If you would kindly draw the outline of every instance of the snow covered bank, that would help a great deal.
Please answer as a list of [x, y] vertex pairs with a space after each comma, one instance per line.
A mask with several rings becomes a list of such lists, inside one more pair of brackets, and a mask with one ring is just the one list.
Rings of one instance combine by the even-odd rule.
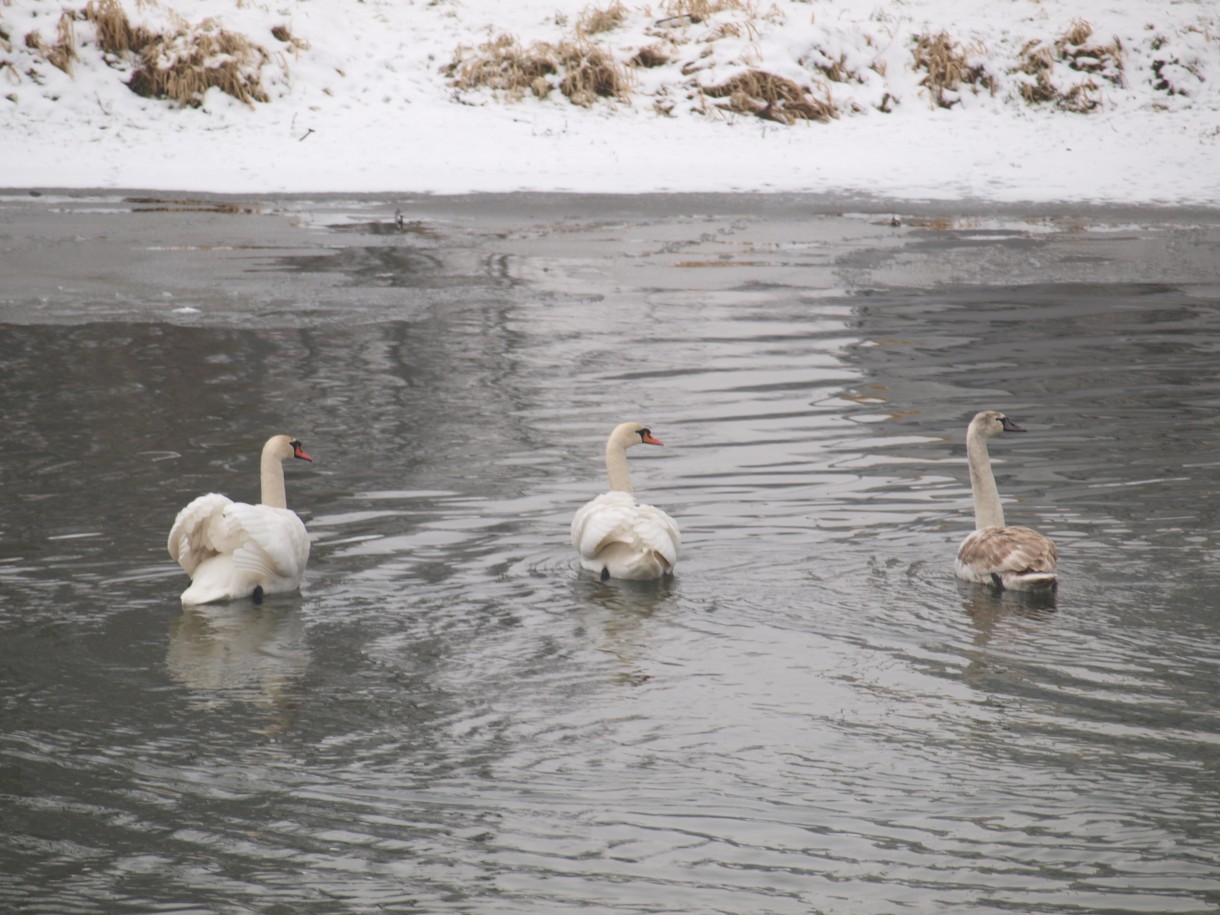
[[297, 192], [662, 191], [859, 192], [879, 197], [1220, 205], [1220, 14], [1210, 2], [1156, 3], [1054, 0], [961, 5], [945, 0], [895, 0], [872, 7], [844, 2], [669, 0], [655, 5], [534, 0], [503, 4], [494, 0], [241, 2], [101, 0], [11, 0], [0, 11], [0, 187], [133, 188], [227, 192]]

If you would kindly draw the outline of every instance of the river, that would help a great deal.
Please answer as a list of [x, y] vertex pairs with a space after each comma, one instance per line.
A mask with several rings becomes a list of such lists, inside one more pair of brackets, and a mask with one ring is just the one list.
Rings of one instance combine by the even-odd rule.
[[[1205, 211], [1069, 210], [766, 197], [227, 198], [48, 193], [0, 195], [0, 482], [0, 907], [21, 913], [670, 912], [714, 913], [1073, 912], [1215, 913], [1220, 896], [1220, 215]], [[286, 466], [288, 499], [314, 540], [301, 594], [184, 610], [177, 598], [188, 582], [164, 547], [176, 511], [204, 491], [256, 502], [260, 444], [278, 431], [299, 437], [315, 463]], [[636, 495], [670, 512], [684, 533], [676, 577], [658, 584], [604, 583], [581, 571], [567, 531], [574, 510], [605, 488], [603, 441], [620, 420], [645, 421], [665, 446], [630, 451]], [[977, 409], [1002, 409], [1029, 429], [990, 447], [1009, 522], [1038, 528], [1059, 544], [1061, 584], [1053, 598], [1021, 597], [955, 581], [953, 553], [973, 524], [963, 434]]]

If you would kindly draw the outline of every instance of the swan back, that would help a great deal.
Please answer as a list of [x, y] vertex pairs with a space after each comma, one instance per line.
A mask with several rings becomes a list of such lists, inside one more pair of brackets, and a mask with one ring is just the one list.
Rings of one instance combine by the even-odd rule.
[[167, 539], [168, 551], [193, 580], [181, 597], [184, 605], [202, 604], [297, 590], [308, 561], [310, 542], [304, 525], [297, 515], [285, 507], [282, 461], [293, 457], [311, 461], [297, 440], [289, 436], [273, 436], [263, 447], [261, 463], [262, 504], [236, 503], [220, 493], [210, 493], [196, 498], [178, 513]]
[[654, 579], [672, 573], [677, 560], [681, 540], [676, 522], [660, 509], [639, 502], [633, 497], [626, 456], [627, 449], [638, 444], [662, 445], [645, 424], [625, 421], [614, 428], [606, 442], [605, 459], [610, 491], [595, 498], [577, 511], [571, 524], [571, 540], [579, 552], [582, 567], [598, 573], [602, 578], [637, 579]]
[[964, 539], [958, 550], [955, 565], [957, 577], [1010, 590], [1028, 590], [1052, 587], [1057, 583], [1057, 550], [1053, 541], [1036, 531], [1025, 527], [1013, 526], [1009, 527], [993, 527], [974, 531]]
[[596, 497], [576, 512], [571, 525], [571, 541], [579, 551], [582, 567], [608, 577], [619, 579], [653, 579], [672, 573], [677, 561], [681, 540], [676, 522], [662, 510], [650, 505], [639, 503], [631, 493], [609, 492]]

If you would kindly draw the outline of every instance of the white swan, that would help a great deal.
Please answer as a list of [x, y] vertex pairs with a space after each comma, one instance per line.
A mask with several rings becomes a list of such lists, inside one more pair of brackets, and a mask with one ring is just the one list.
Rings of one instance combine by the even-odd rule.
[[664, 511], [636, 501], [633, 495], [627, 464], [626, 448], [641, 444], [662, 445], [643, 424], [630, 422], [618, 425], [610, 435], [605, 448], [605, 461], [611, 489], [577, 510], [571, 525], [571, 541], [579, 551], [582, 568], [597, 572], [602, 579], [656, 579], [673, 572], [680, 547], [680, 536], [677, 525]]
[[298, 441], [286, 435], [275, 435], [266, 442], [261, 454], [261, 504], [255, 505], [234, 502], [222, 494], [210, 493], [196, 498], [178, 513], [166, 543], [170, 554], [191, 577], [192, 583], [180, 597], [185, 606], [248, 598], [261, 602], [263, 595], [298, 590], [311, 547], [304, 524], [295, 513], [287, 509], [282, 462], [292, 457], [312, 462]]
[[1027, 430], [998, 411], [982, 411], [972, 419], [967, 431], [967, 451], [975, 515], [975, 530], [964, 539], [957, 552], [955, 570], [958, 577], [1003, 589], [1034, 590], [1056, 587], [1057, 582], [1057, 552], [1054, 542], [1030, 528], [1006, 525], [989, 459], [987, 439], [1003, 432], [1023, 432]]

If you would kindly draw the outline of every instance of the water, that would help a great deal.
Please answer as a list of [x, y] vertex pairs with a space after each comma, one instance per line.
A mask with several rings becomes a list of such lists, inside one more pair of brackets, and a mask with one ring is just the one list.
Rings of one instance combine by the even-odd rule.
[[[3, 515], [0, 525], [0, 907], [20, 912], [735, 912], [1214, 912], [1220, 903], [1220, 734], [1216, 479], [1220, 474], [1220, 224], [1211, 213], [903, 212], [903, 225], [832, 202], [685, 198], [490, 198], [410, 202], [405, 231], [390, 227], [397, 200], [148, 201], [86, 197], [0, 198], [0, 305]], [[315, 538], [304, 593], [267, 602], [182, 610], [176, 598], [187, 582], [164, 548], [175, 511], [206, 490], [255, 499], [258, 447], [272, 431], [299, 435], [316, 463], [287, 466], [288, 498]], [[676, 579], [657, 585], [602, 583], [580, 572], [566, 530], [574, 509], [605, 487], [600, 448], [612, 425], [625, 418], [646, 421], [667, 446], [630, 452], [636, 493], [674, 515], [685, 539]], [[1062, 584], [1054, 600], [994, 594], [953, 579], [952, 554], [972, 522], [962, 437], [979, 408], [1005, 409], [1030, 429], [991, 448], [1010, 523], [1034, 525], [1060, 544]]]

